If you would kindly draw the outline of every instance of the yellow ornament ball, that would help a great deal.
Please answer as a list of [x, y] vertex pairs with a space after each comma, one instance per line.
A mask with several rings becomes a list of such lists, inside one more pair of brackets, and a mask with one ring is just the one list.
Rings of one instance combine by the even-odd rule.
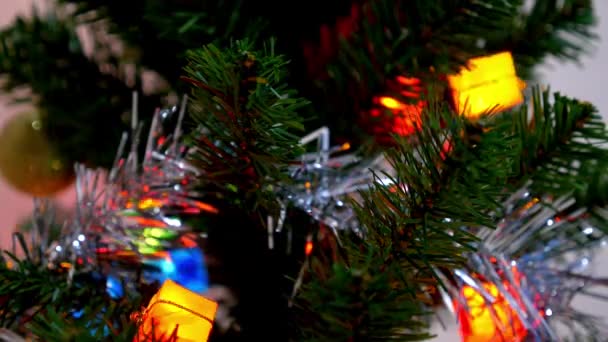
[[24, 112], [13, 117], [5, 124], [0, 133], [0, 172], [5, 180], [16, 189], [34, 196], [49, 196], [65, 188], [71, 184], [74, 178], [72, 165], [61, 157], [49, 142], [44, 132], [39, 114], [35, 112]]

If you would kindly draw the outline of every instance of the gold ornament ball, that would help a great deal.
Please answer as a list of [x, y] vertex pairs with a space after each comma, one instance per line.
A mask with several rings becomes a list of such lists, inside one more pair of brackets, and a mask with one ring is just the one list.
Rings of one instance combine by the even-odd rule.
[[33, 112], [25, 112], [11, 118], [4, 126], [0, 134], [0, 172], [5, 180], [16, 189], [34, 196], [49, 196], [65, 188], [71, 184], [74, 178], [73, 170], [71, 163], [65, 162], [49, 142], [42, 128], [42, 123], [39, 113]]

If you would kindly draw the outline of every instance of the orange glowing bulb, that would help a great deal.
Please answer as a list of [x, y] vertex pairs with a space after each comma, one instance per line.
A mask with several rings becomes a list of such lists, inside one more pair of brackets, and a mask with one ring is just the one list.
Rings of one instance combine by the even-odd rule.
[[386, 96], [382, 96], [379, 100], [380, 104], [385, 107], [389, 109], [394, 109], [396, 110], [403, 109], [404, 105], [403, 103], [391, 97]]
[[163, 203], [159, 200], [151, 198], [147, 198], [142, 200], [141, 200], [138, 205], [139, 209], [145, 210], [148, 209], [156, 207], [161, 207]]
[[308, 256], [312, 253], [313, 248], [313, 244], [312, 241], [307, 241], [305, 245], [305, 255]]
[[133, 341], [181, 341], [186, 342], [193, 341], [207, 341], [211, 331], [218, 305], [214, 302], [175, 283], [168, 279], [153, 297], [142, 315], [137, 315], [141, 321], [138, 333]]
[[397, 76], [396, 78], [399, 83], [406, 86], [413, 86], [420, 85], [421, 83], [420, 79], [414, 78], [413, 77]]
[[404, 95], [402, 96], [412, 98], [416, 98], [420, 97], [419, 93], [411, 91], [407, 91], [403, 90], [405, 91], [401, 91], [401, 95]]
[[489, 283], [484, 283], [483, 286], [486, 292], [490, 294], [495, 300], [491, 303], [475, 289], [473, 287], [466, 285], [462, 288], [462, 294], [466, 302], [468, 309], [460, 305], [455, 301], [455, 306], [457, 309], [460, 326], [460, 330], [463, 342], [518, 342], [523, 341], [527, 334], [525, 327], [516, 312], [500, 292], [496, 285]]
[[468, 67], [462, 69], [457, 75], [448, 75], [448, 80], [457, 111], [467, 117], [474, 119], [491, 110], [500, 111], [510, 108], [523, 102], [523, 96], [522, 91], [526, 84], [517, 77], [514, 62], [510, 51], [472, 59], [468, 61]]

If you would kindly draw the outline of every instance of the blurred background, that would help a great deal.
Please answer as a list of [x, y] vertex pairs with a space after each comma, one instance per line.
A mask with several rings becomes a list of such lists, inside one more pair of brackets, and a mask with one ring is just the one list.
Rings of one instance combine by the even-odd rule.
[[[605, 88], [608, 76], [608, 0], [595, 0], [599, 24], [596, 31], [600, 39], [590, 54], [583, 56], [580, 64], [559, 63], [554, 60], [549, 60], [539, 69], [540, 75], [539, 82], [567, 95], [591, 102], [598, 108], [604, 119], [608, 121], [608, 95]], [[30, 215], [33, 205], [30, 195], [22, 193], [13, 188], [0, 178], [0, 215], [3, 225], [0, 229], [0, 248], [10, 248], [11, 233], [17, 224]], [[0, 25], [4, 26], [9, 24], [17, 14], [23, 14], [31, 12], [33, 4], [37, 4], [44, 8], [44, 1], [21, 0], [0, 0]], [[8, 106], [6, 97], [0, 95], [0, 126], [4, 126], [9, 119], [29, 108], [19, 105]], [[438, 334], [440, 341], [458, 341], [457, 333], [453, 326], [453, 321], [445, 313], [442, 317], [446, 322], [449, 328], [445, 331], [438, 323], [433, 331]], [[578, 305], [585, 307], [587, 312], [591, 312], [608, 317], [608, 308], [592, 301], [583, 303], [579, 301]], [[74, 198], [74, 189], [70, 187], [57, 195], [58, 201], [68, 208], [72, 203]], [[604, 252], [604, 256], [599, 260], [598, 265], [608, 263], [608, 253]], [[597, 269], [598, 275], [608, 276], [608, 270]], [[108, 141], [108, 144], [116, 144], [116, 141]]]
[[[10, 236], [15, 226], [30, 215], [33, 207], [33, 203], [30, 195], [22, 193], [8, 185], [4, 179], [0, 179], [0, 216], [6, 224], [0, 231], [0, 241], [2, 249], [10, 247]], [[11, 23], [16, 15], [30, 13], [34, 4], [43, 7], [45, 1], [17, 0], [5, 0], [0, 2], [0, 26], [3, 27]], [[0, 94], [0, 126], [4, 126], [6, 122], [18, 114], [31, 109], [26, 106], [18, 105], [8, 105], [8, 99], [4, 94]], [[72, 186], [65, 191], [57, 195], [59, 201], [69, 206], [74, 197]]]

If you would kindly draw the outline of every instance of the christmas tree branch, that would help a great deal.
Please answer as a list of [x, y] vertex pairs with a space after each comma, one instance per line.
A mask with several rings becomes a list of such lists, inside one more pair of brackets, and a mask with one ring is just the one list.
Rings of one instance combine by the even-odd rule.
[[551, 101], [549, 91], [541, 91], [536, 87], [532, 94], [533, 114], [532, 121], [528, 122], [528, 115], [525, 107], [514, 113], [506, 120], [512, 120], [514, 133], [520, 140], [522, 147], [522, 153], [518, 161], [520, 171], [517, 176], [517, 186], [530, 179], [533, 181], [533, 189], [541, 193], [550, 193], [558, 197], [575, 191], [594, 190], [587, 187], [589, 181], [588, 174], [592, 169], [602, 170], [608, 159], [608, 151], [605, 147], [608, 142], [608, 133], [602, 119], [592, 105], [562, 96], [557, 92]]
[[246, 13], [242, 0], [230, 1], [134, 1], [125, 2], [116, 0], [105, 1], [95, 0], [60, 0], [61, 4], [75, 5], [74, 15], [82, 21], [93, 22], [103, 21], [107, 26], [108, 32], [121, 38], [127, 45], [134, 62], [163, 76], [172, 86], [176, 86], [179, 92], [188, 89], [178, 80], [182, 73], [181, 67], [186, 64], [186, 51], [197, 48], [203, 44], [216, 43], [225, 44], [234, 36], [244, 36], [255, 39], [262, 26], [259, 18], [252, 18], [241, 14]]
[[[421, 304], [429, 299], [418, 297], [412, 294], [413, 284], [404, 282], [404, 278], [411, 279], [406, 271], [397, 262], [385, 263], [391, 251], [378, 248], [355, 254], [351, 253], [348, 265], [342, 263], [336, 264], [330, 269], [328, 278], [320, 278], [317, 274], [301, 288], [295, 302], [295, 314], [299, 341], [349, 340], [354, 341], [414, 341], [430, 339], [431, 335], [426, 332], [427, 325], [423, 318], [429, 314]], [[355, 251], [356, 247], [352, 246], [351, 252]]]
[[138, 310], [133, 306], [129, 306], [124, 303], [117, 304], [113, 302], [109, 303], [97, 300], [94, 302], [88, 303], [86, 307], [77, 313], [77, 318], [62, 311], [58, 311], [52, 307], [46, 309], [44, 313], [34, 317], [27, 327], [34, 336], [42, 337], [46, 340], [51, 341], [69, 341], [73, 340], [84, 341], [102, 341], [106, 340], [117, 341], [132, 341], [135, 335], [136, 330], [136, 326], [130, 319], [131, 310]]
[[520, 12], [514, 19], [508, 29], [504, 29], [504, 33], [498, 41], [488, 42], [491, 47], [512, 50], [521, 74], [526, 75], [532, 66], [541, 63], [546, 56], [553, 56], [561, 59], [577, 61], [581, 53], [585, 51], [590, 41], [597, 38], [596, 34], [591, 30], [596, 22], [593, 11], [593, 2], [589, 0], [568, 0], [564, 1], [544, 0], [536, 0], [529, 11], [525, 13]]
[[477, 42], [487, 33], [501, 30], [509, 21], [515, 10], [513, 5], [505, 1], [477, 1], [461, 0], [444, 2], [371, 0], [363, 2], [353, 33], [343, 38], [341, 47], [336, 58], [337, 63], [332, 64], [330, 74], [340, 89], [345, 89], [348, 84], [356, 82], [362, 98], [367, 98], [383, 90], [387, 80], [398, 75], [416, 76], [420, 73], [436, 78], [428, 72], [431, 67], [441, 73], [455, 72], [471, 57], [486, 52]]
[[[426, 115], [425, 123], [419, 130], [415, 144], [401, 139], [398, 146], [388, 151], [387, 156], [396, 174], [382, 177], [391, 179], [390, 184], [377, 182], [371, 191], [362, 193], [362, 203], [354, 203], [360, 221], [366, 228], [365, 239], [346, 240], [344, 247], [346, 256], [344, 260], [336, 260], [328, 276], [320, 276], [316, 271], [311, 286], [304, 286], [296, 302], [301, 301], [311, 312], [324, 312], [315, 318], [316, 328], [308, 332], [312, 336], [323, 336], [330, 329], [338, 340], [412, 340], [429, 338], [419, 330], [425, 328], [423, 303], [431, 301], [426, 291], [436, 285], [435, 269], [458, 267], [466, 261], [462, 253], [474, 249], [475, 236], [461, 227], [491, 224], [492, 219], [486, 214], [498, 209], [500, 205], [497, 201], [514, 167], [515, 141], [499, 129], [487, 132], [457, 117], [448, 108], [432, 105]], [[355, 303], [362, 309], [348, 310], [339, 304]], [[391, 317], [372, 315], [385, 310], [392, 313]], [[339, 283], [332, 271], [349, 280]], [[392, 296], [400, 298], [397, 302]], [[333, 306], [327, 303], [339, 303]]]
[[70, 285], [67, 281], [67, 270], [56, 269], [52, 270], [30, 258], [21, 260], [7, 252], [10, 262], [16, 265], [10, 269], [4, 262], [0, 268], [0, 326], [22, 332], [25, 328], [28, 333], [52, 341], [80, 340], [95, 341], [103, 340], [111, 335], [113, 340], [132, 340], [135, 325], [129, 319], [129, 315], [139, 309], [140, 297], [130, 296], [117, 301], [111, 299], [104, 293], [105, 285], [94, 279], [94, 272], [85, 274], [87, 279], [76, 278], [74, 283]]
[[[405, 260], [424, 278], [431, 276], [434, 268], [452, 267], [464, 261], [457, 256], [464, 250], [473, 248], [470, 244], [476, 238], [460, 227], [491, 224], [491, 218], [486, 214], [499, 208], [498, 199], [511, 172], [516, 150], [514, 140], [500, 128], [486, 132], [480, 128], [461, 119], [451, 117], [450, 110], [439, 110], [440, 115], [433, 118], [431, 113], [418, 134], [418, 142], [414, 145], [403, 142], [395, 149], [389, 151], [387, 155], [397, 173], [391, 182], [396, 185], [390, 188], [378, 184], [371, 193], [364, 194], [364, 203], [360, 208], [360, 216], [370, 230], [382, 235], [385, 240], [392, 241], [393, 254], [395, 258]], [[440, 123], [447, 125], [445, 130]]]
[[[532, 120], [529, 120], [528, 109], [524, 107], [499, 119], [511, 122], [513, 134], [517, 139], [522, 153], [518, 155], [516, 163], [519, 170], [509, 182], [509, 189], [514, 190], [525, 187], [535, 196], [553, 210], [560, 219], [559, 234], [571, 237], [570, 243], [564, 243], [554, 249], [554, 253], [561, 253], [564, 249], [581, 248], [585, 248], [598, 243], [592, 232], [596, 230], [608, 232], [605, 191], [607, 187], [605, 172], [608, 168], [608, 132], [602, 118], [591, 104], [578, 101], [555, 93], [552, 100], [549, 92], [534, 87], [531, 100], [533, 111]], [[529, 239], [521, 251], [523, 253], [540, 241], [548, 243], [556, 238], [557, 230], [552, 225], [548, 225]], [[581, 226], [581, 221], [575, 218], [582, 218], [585, 223]], [[583, 234], [583, 229], [593, 227]]]
[[[502, 217], [502, 202], [511, 190], [529, 184], [535, 192], [553, 197], [572, 196], [575, 189], [589, 190], [588, 183], [600, 181], [596, 178], [586, 178], [587, 174], [605, 170], [606, 149], [596, 144], [604, 144], [608, 134], [592, 106], [555, 94], [553, 105], [549, 103], [549, 93], [536, 90], [533, 94], [534, 120], [529, 122], [526, 107], [502, 117], [487, 117], [475, 125], [452, 115], [449, 110], [431, 109], [418, 134], [416, 145], [403, 141], [394, 149], [388, 151], [387, 156], [396, 172], [389, 185], [377, 184], [371, 192], [362, 193], [363, 203], [355, 203], [359, 218], [367, 230], [366, 239], [345, 247], [346, 257], [334, 266], [354, 279], [364, 273], [362, 287], [355, 289], [350, 285], [331, 282], [331, 277], [319, 277], [314, 288], [304, 286], [299, 299], [311, 306], [319, 292], [316, 287], [326, 288], [327, 293], [320, 303], [357, 303], [366, 308], [371, 304], [362, 300], [367, 291], [384, 291], [371, 286], [381, 277], [391, 278], [391, 291], [419, 302], [427, 290], [441, 284], [434, 272], [438, 269], [453, 269], [466, 263], [465, 251], [475, 250], [475, 233], [479, 227], [494, 227], [496, 220]], [[559, 232], [571, 237], [570, 242], [561, 244], [565, 249], [586, 248], [597, 241], [591, 233], [582, 233], [586, 226], [608, 232], [605, 211], [592, 205], [582, 224], [580, 220], [569, 221], [569, 215], [580, 214], [580, 205], [558, 213], [563, 219]], [[332, 326], [343, 327], [341, 338], [352, 336], [354, 331], [370, 332], [373, 320], [333, 312], [332, 306], [323, 306], [331, 319], [342, 318], [337, 324], [317, 316], [317, 335]], [[416, 329], [423, 311], [411, 311], [408, 300], [404, 298], [400, 319], [401, 327]], [[527, 246], [557, 238], [558, 231], [550, 227], [529, 238], [520, 251], [525, 252]], [[346, 290], [359, 293], [361, 298], [356, 300], [340, 292]], [[396, 329], [389, 319], [385, 319], [385, 334]], [[369, 257], [374, 263], [361, 263], [362, 255]], [[374, 293], [374, 298], [383, 298], [384, 293]], [[394, 305], [381, 300], [377, 305]], [[562, 253], [563, 249], [555, 247], [555, 253]], [[337, 304], [336, 311], [345, 309]]]
[[[552, 56], [575, 60], [586, 50], [581, 46], [595, 36], [591, 30], [595, 23], [591, 1], [572, 0], [561, 2], [546, 0], [535, 1], [531, 12], [524, 15], [524, 4], [520, 1], [491, 0], [487, 1], [456, 0], [435, 2], [431, 1], [402, 1], [371, 0], [355, 3], [356, 9], [347, 19], [340, 19], [330, 31], [330, 38], [322, 37], [339, 45], [329, 62], [327, 73], [332, 82], [325, 81], [318, 84], [328, 95], [339, 99], [331, 102], [334, 112], [356, 113], [371, 106], [372, 97], [386, 92], [389, 83], [397, 76], [417, 77], [426, 85], [437, 82], [443, 75], [457, 72], [470, 58], [510, 50], [514, 55], [519, 74], [525, 78], [532, 74], [532, 68], [542, 62], [545, 57]], [[350, 98], [341, 100], [331, 94], [334, 89], [346, 89], [354, 100]], [[444, 93], [442, 87], [435, 89], [437, 93], [427, 92], [432, 97], [443, 98]], [[350, 30], [346, 33], [341, 27], [349, 23]], [[353, 118], [347, 117], [342, 120], [350, 123]], [[329, 117], [342, 126], [339, 119]]]
[[[284, 169], [299, 153], [299, 138], [294, 132], [303, 130], [302, 119], [296, 112], [308, 103], [299, 97], [284, 84], [286, 62], [283, 57], [275, 54], [272, 42], [262, 51], [254, 50], [252, 44], [246, 41], [237, 41], [229, 49], [221, 50], [213, 45], [189, 52], [189, 64], [186, 69], [188, 81], [193, 85], [193, 104], [190, 112], [202, 134], [196, 134], [196, 152], [193, 157], [198, 166], [206, 173], [205, 179], [230, 193], [238, 188], [240, 201], [249, 198], [261, 198], [255, 194], [267, 193], [270, 186], [279, 180], [286, 181]], [[266, 199], [272, 201], [272, 195]]]

